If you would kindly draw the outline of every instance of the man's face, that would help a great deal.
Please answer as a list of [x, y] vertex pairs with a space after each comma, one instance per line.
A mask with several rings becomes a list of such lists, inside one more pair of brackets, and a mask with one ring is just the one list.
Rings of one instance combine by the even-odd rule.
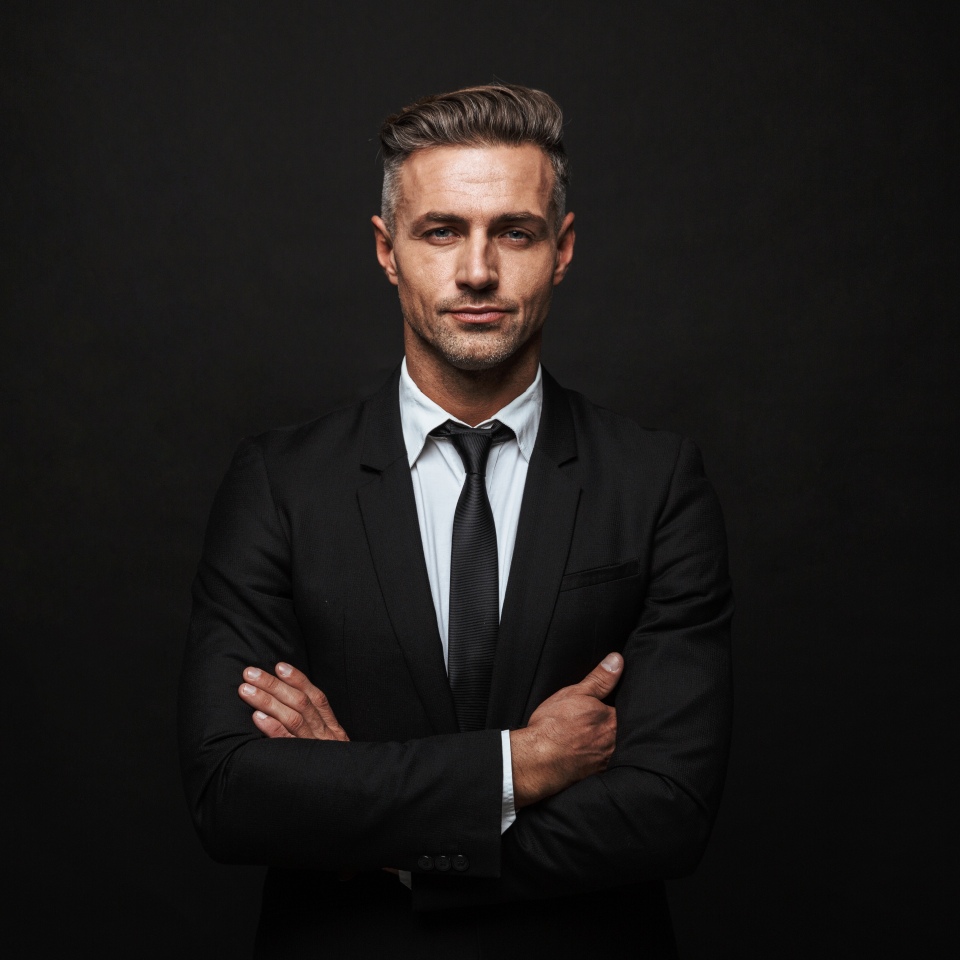
[[390, 281], [398, 286], [405, 327], [405, 343], [408, 361], [473, 370], [489, 369], [533, 350], [539, 356], [540, 331], [548, 312], [553, 286], [561, 281], [572, 258], [574, 235], [570, 213], [556, 234], [551, 205], [553, 174], [549, 159], [539, 147], [529, 144], [520, 146], [436, 147], [414, 152], [400, 170], [400, 192], [392, 237], [379, 217], [374, 217], [378, 258]]

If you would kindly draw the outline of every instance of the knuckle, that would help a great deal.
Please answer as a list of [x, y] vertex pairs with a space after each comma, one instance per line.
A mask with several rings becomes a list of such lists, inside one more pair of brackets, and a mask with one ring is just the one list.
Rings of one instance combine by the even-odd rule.
[[585, 688], [592, 690], [597, 688], [599, 684], [599, 678], [596, 674], [596, 671], [592, 671], [591, 673], [587, 674], [578, 686], [582, 689]]
[[605, 695], [607, 691], [607, 686], [598, 669], [592, 672], [586, 677], [584, 682], [593, 696], [601, 697]]
[[285, 725], [290, 732], [296, 734], [304, 725], [304, 717], [299, 713], [294, 713], [286, 723]]

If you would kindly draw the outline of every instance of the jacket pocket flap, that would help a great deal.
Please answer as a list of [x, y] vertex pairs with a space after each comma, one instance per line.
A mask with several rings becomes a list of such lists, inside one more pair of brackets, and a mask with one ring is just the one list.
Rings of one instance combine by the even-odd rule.
[[629, 560], [614, 564], [597, 567], [567, 574], [563, 577], [560, 589], [564, 591], [632, 577], [639, 575], [640, 565], [637, 557]]

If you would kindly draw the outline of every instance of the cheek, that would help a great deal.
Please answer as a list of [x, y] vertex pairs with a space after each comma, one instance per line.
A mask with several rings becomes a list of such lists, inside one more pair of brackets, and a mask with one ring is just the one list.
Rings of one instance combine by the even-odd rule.
[[522, 273], [518, 278], [521, 299], [534, 306], [549, 300], [552, 294], [553, 283], [552, 278], [552, 272], [545, 273], [543, 269], [530, 268]]
[[400, 295], [408, 300], [423, 303], [431, 303], [443, 296], [444, 286], [444, 278], [442, 266], [435, 263], [416, 263], [406, 269], [400, 276]]

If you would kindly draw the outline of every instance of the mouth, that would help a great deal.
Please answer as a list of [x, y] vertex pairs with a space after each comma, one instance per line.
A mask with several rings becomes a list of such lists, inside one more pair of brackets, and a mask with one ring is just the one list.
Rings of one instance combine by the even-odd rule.
[[510, 310], [492, 305], [458, 307], [446, 312], [462, 323], [480, 325], [494, 323], [501, 320], [509, 314]]

